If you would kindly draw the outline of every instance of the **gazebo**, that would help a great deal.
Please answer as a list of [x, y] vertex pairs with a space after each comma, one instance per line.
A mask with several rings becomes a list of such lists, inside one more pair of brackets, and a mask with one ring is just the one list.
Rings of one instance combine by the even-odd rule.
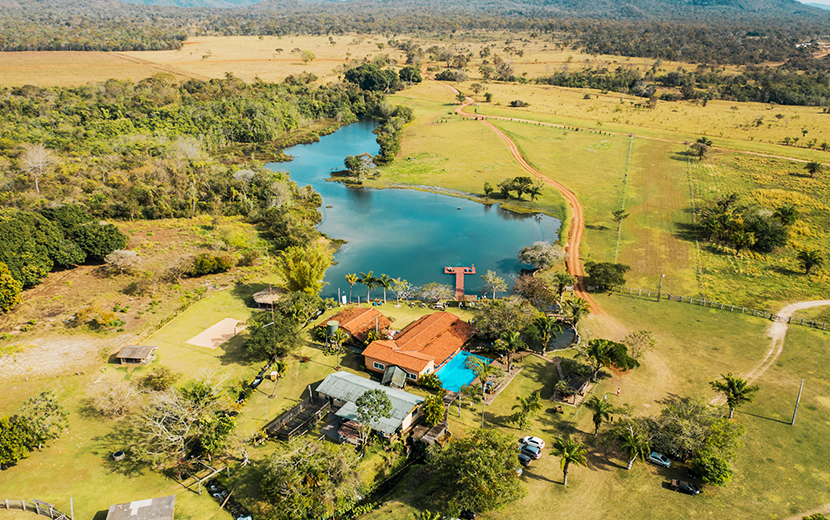
[[258, 292], [253, 295], [253, 298], [256, 304], [261, 307], [265, 306], [270, 308], [282, 296], [288, 292], [282, 288], [270, 288]]

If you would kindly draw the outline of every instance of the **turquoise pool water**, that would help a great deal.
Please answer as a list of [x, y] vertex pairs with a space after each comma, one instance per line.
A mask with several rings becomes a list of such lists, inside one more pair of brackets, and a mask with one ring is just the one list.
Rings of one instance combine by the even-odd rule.
[[476, 377], [472, 370], [466, 367], [466, 361], [468, 357], [472, 356], [484, 361], [489, 364], [492, 360], [487, 358], [464, 351], [461, 351], [452, 358], [443, 366], [436, 373], [442, 383], [443, 388], [448, 391], [459, 392], [460, 388], [471, 383]]

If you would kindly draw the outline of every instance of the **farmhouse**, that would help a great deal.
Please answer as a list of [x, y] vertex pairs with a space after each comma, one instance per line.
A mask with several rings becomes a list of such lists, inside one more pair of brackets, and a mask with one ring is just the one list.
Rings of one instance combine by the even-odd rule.
[[408, 326], [391, 340], [378, 340], [371, 343], [363, 352], [366, 369], [384, 374], [388, 366], [398, 366], [407, 373], [407, 379], [415, 381], [422, 375], [434, 372], [461, 349], [474, 336], [476, 329], [456, 316], [446, 312], [438, 312], [422, 317]]
[[357, 422], [357, 407], [356, 402], [361, 395], [370, 390], [381, 389], [386, 393], [390, 400], [392, 406], [391, 417], [387, 418], [382, 417], [369, 425], [372, 429], [386, 437], [405, 433], [414, 426], [421, 415], [421, 405], [425, 399], [398, 389], [385, 387], [378, 383], [358, 375], [346, 372], [336, 372], [326, 377], [318, 386], [316, 390], [318, 394], [331, 400], [333, 410], [343, 425], [350, 427], [349, 423]]
[[111, 505], [105, 520], [173, 520], [174, 516], [175, 499], [175, 495], [151, 499], [147, 499], [120, 504]]
[[365, 342], [370, 331], [376, 327], [378, 331], [387, 329], [391, 325], [391, 321], [377, 310], [373, 308], [360, 308], [355, 307], [348, 308], [336, 314], [330, 318], [318, 324], [317, 327], [325, 328], [328, 321], [337, 321], [340, 328], [350, 335], [352, 339], [361, 343]]
[[121, 364], [149, 364], [155, 357], [154, 351], [159, 347], [151, 346], [126, 346], [117, 354], [116, 358], [119, 359]]

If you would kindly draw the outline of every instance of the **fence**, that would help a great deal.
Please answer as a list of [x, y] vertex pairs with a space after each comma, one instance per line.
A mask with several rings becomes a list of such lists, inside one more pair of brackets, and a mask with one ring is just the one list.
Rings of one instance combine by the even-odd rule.
[[[656, 290], [648, 290], [619, 286], [614, 286], [611, 291], [625, 294], [634, 295], [641, 297], [666, 299], [666, 300], [733, 312], [737, 312], [774, 321], [783, 322], [790, 324], [800, 325], [821, 330], [827, 330], [829, 324], [806, 319], [795, 319], [791, 317], [783, 317], [769, 311], [744, 307], [742, 306], [708, 300], [704, 298], [696, 298], [687, 296], [675, 295], [668, 293], [661, 293]], [[602, 288], [590, 286], [586, 288], [590, 291], [597, 291]]]
[[25, 511], [30, 511], [35, 514], [44, 516], [56, 520], [70, 520], [69, 516], [54, 509], [54, 505], [38, 500], [30, 500], [28, 503], [24, 500], [14, 500], [4, 499], [5, 509], [15, 509]]

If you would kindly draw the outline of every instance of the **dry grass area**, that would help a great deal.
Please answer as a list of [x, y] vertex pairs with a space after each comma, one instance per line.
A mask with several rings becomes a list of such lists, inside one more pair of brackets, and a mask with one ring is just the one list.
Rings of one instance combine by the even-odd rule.
[[86, 84], [90, 82], [102, 82], [112, 78], [122, 80], [138, 81], [158, 73], [169, 73], [181, 80], [193, 75], [173, 69], [162, 64], [149, 62], [139, 58], [126, 56], [121, 53], [105, 52], [53, 51], [33, 52], [0, 52], [0, 87], [7, 87], [27, 85], [68, 87]]

